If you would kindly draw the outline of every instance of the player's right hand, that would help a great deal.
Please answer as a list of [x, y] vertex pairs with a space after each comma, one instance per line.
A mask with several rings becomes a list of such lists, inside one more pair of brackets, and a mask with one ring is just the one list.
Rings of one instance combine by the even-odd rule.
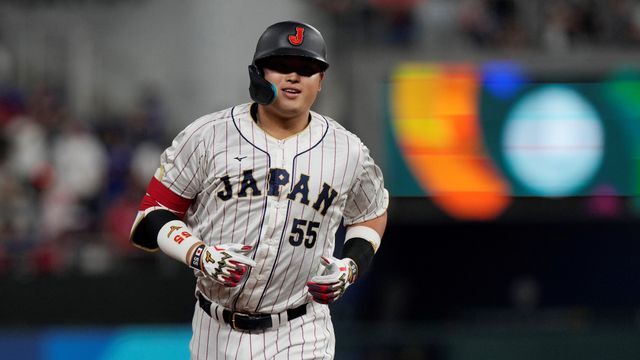
[[256, 266], [255, 261], [244, 255], [251, 251], [253, 247], [249, 245], [237, 244], [222, 244], [218, 245], [208, 246], [205, 250], [201, 258], [202, 264], [201, 268], [208, 277], [221, 284], [228, 287], [236, 287], [250, 267]]

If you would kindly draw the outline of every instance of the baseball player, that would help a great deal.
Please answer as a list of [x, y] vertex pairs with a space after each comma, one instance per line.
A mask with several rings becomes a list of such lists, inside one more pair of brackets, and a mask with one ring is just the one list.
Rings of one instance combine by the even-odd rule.
[[[136, 246], [152, 251], [157, 249], [193, 268], [197, 281], [190, 350], [193, 359], [235, 358], [242, 359], [330, 359], [334, 357], [335, 339], [328, 304], [338, 299], [366, 270], [379, 246], [385, 228], [388, 197], [381, 172], [360, 139], [333, 120], [310, 110], [319, 92], [328, 66], [325, 43], [319, 31], [305, 23], [286, 21], [268, 27], [258, 41], [252, 63], [249, 67], [251, 103], [243, 104], [201, 117], [186, 127], [161, 155], [161, 165], [150, 182], [131, 232], [131, 240]], [[343, 253], [334, 258], [335, 234], [342, 220], [347, 228]]]

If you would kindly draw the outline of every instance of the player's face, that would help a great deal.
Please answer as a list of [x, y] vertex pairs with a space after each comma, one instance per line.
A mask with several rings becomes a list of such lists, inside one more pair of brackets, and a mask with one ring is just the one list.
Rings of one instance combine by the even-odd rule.
[[324, 76], [321, 66], [314, 61], [302, 58], [289, 56], [291, 57], [277, 57], [268, 59], [263, 65], [265, 79], [274, 84], [278, 90], [278, 94], [273, 106], [276, 109], [284, 116], [291, 117], [299, 115], [306, 115], [319, 93]]

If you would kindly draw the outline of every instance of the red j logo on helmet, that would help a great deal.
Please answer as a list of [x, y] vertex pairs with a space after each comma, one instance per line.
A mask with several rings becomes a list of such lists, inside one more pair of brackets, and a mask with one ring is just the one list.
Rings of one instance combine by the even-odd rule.
[[296, 34], [294, 35], [290, 35], [289, 34], [288, 39], [291, 44], [295, 46], [301, 45], [303, 41], [304, 29], [303, 27], [296, 27]]

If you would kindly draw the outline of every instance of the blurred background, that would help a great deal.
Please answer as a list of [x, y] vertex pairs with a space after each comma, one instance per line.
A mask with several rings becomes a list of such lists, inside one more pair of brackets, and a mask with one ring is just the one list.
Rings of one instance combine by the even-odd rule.
[[187, 359], [194, 284], [190, 270], [161, 254], [147, 254], [128, 245], [128, 234], [145, 187], [159, 163], [159, 155], [179, 130], [201, 115], [249, 101], [247, 72], [258, 37], [270, 23], [291, 19], [309, 22], [325, 35], [331, 65], [315, 110], [335, 119], [360, 136], [382, 168], [391, 196], [389, 226], [371, 271], [333, 307], [338, 359], [640, 359], [640, 242], [640, 105], [640, 0], [275, 0], [271, 1], [69, 0], [7, 0], [0, 2], [0, 359]]

